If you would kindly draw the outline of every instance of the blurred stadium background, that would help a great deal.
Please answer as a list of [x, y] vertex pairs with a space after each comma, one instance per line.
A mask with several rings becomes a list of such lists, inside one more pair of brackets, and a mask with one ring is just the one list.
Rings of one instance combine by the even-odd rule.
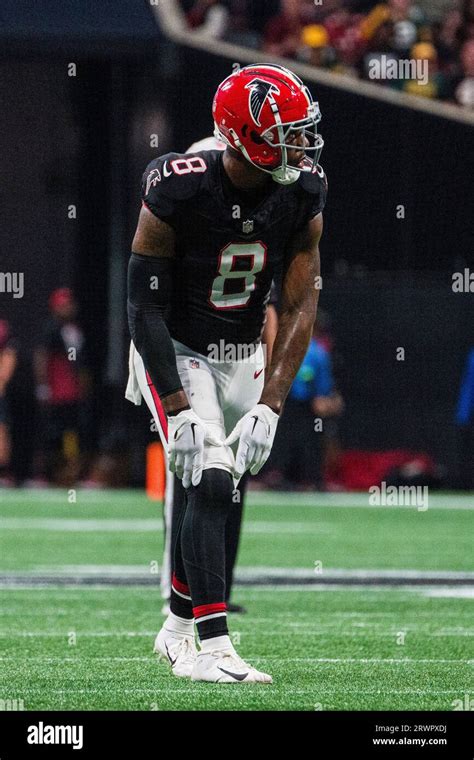
[[[317, 336], [329, 353], [341, 408], [325, 429], [323, 471], [317, 493], [296, 480], [288, 491], [267, 491], [273, 482], [264, 476], [249, 496], [236, 594], [252, 614], [235, 623], [246, 655], [270, 659], [279, 681], [270, 695], [227, 696], [229, 709], [260, 707], [282, 709], [445, 709], [472, 689], [466, 643], [472, 632], [472, 517], [474, 485], [474, 264], [473, 247], [474, 3], [342, 0], [254, 0], [103, 0], [98, 5], [78, 0], [23, 3], [3, 0], [0, 10], [0, 71], [2, 188], [1, 192], [0, 389], [2, 405], [0, 453], [2, 632], [9, 695], [25, 699], [25, 708], [196, 709], [218, 706], [203, 685], [180, 691], [152, 662], [148, 639], [156, 633], [160, 602], [149, 595], [161, 560], [160, 505], [144, 496], [147, 446], [157, 439], [146, 410], [125, 402], [128, 338], [125, 307], [126, 266], [138, 211], [141, 173], [153, 156], [173, 150], [185, 151], [192, 142], [212, 134], [211, 103], [216, 86], [236, 65], [268, 59], [285, 63], [302, 76], [321, 106], [325, 145], [321, 160], [330, 182], [322, 250], [324, 335]], [[430, 487], [430, 509], [368, 508], [368, 488], [383, 481]], [[410, 81], [370, 81], [368, 62], [383, 55], [429, 61], [429, 85], [425, 91]], [[294, 689], [284, 682], [284, 658], [293, 660]], [[66, 323], [68, 345], [76, 349], [71, 362], [59, 337]], [[264, 635], [270, 615], [276, 618], [274, 638]], [[77, 645], [65, 642], [69, 632], [77, 634]], [[11, 290], [23, 274], [22, 293]]]

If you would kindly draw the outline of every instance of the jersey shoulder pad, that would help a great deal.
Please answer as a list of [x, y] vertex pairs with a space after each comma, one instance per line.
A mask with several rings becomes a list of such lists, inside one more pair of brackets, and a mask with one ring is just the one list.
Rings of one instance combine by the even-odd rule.
[[204, 157], [199, 154], [187, 154], [169, 153], [152, 160], [144, 172], [142, 180], [142, 199], [146, 206], [157, 216], [164, 218], [172, 216], [180, 201], [189, 200], [198, 191], [203, 176], [209, 167]]
[[327, 192], [327, 177], [321, 165], [318, 164], [313, 167], [311, 171], [304, 171], [300, 173], [299, 185], [306, 192], [312, 195], [314, 195], [320, 192], [322, 187]]
[[303, 195], [303, 201], [308, 213], [307, 219], [309, 220], [322, 211], [325, 205], [326, 201], [328, 185], [327, 179], [323, 169], [319, 164], [313, 167], [311, 171], [305, 171], [301, 172], [298, 185]]

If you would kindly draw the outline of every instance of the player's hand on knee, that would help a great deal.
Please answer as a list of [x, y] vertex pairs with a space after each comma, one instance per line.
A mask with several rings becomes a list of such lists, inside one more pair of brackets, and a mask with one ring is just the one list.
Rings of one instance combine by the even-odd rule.
[[242, 417], [225, 441], [225, 445], [230, 445], [239, 439], [238, 449], [235, 458], [235, 465], [234, 474], [236, 478], [240, 478], [246, 470], [250, 470], [251, 474], [257, 474], [266, 462], [271, 451], [277, 427], [279, 416], [265, 404], [258, 404]]
[[204, 445], [206, 440], [213, 445], [222, 445], [222, 441], [217, 440], [206, 428], [205, 424], [192, 409], [188, 409], [168, 418], [168, 455], [170, 471], [176, 474], [178, 478], [182, 480], [184, 488], [188, 488], [191, 484], [195, 486], [201, 481], [204, 457]]

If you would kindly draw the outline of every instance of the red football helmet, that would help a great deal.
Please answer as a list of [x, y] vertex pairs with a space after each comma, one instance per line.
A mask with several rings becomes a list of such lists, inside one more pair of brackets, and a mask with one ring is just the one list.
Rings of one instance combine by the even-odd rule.
[[[286, 68], [272, 64], [253, 64], [240, 69], [229, 76], [219, 85], [213, 101], [213, 113], [216, 137], [243, 154], [247, 160], [259, 169], [271, 174], [275, 181], [284, 184], [289, 184], [297, 180], [301, 171], [311, 171], [317, 163], [324, 144], [322, 137], [317, 133], [317, 125], [321, 118], [318, 102], [314, 102], [308, 89], [299, 78]], [[301, 148], [306, 156], [295, 166], [288, 164], [288, 151]]]

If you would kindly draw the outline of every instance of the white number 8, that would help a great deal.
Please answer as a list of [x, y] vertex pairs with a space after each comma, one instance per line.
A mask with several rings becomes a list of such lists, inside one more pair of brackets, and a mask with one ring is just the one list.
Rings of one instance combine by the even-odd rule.
[[[266, 247], [261, 241], [251, 243], [231, 243], [224, 247], [219, 255], [218, 274], [212, 283], [209, 301], [212, 306], [217, 309], [227, 309], [243, 307], [247, 304], [255, 287], [256, 275], [263, 270], [266, 262]], [[243, 279], [243, 289], [236, 293], [225, 293], [226, 280]], [[234, 269], [235, 262], [244, 258], [249, 259], [250, 265], [248, 269], [244, 270]]]
[[180, 175], [192, 173], [202, 173], [207, 170], [207, 166], [202, 157], [196, 156], [188, 158], [183, 158], [175, 159], [170, 162], [170, 165], [175, 174]]

